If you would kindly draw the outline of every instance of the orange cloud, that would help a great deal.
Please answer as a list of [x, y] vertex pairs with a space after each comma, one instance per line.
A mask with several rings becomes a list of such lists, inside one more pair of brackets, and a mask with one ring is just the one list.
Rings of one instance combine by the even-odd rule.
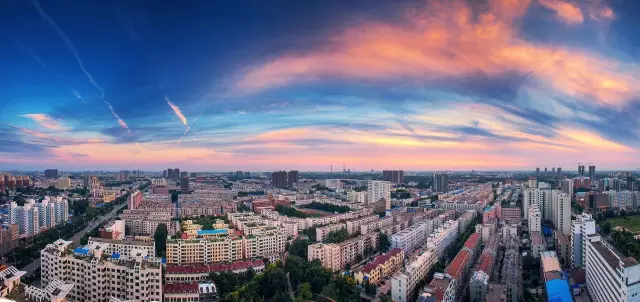
[[20, 115], [23, 117], [31, 119], [36, 122], [42, 127], [52, 130], [60, 131], [67, 130], [64, 126], [49, 115], [40, 113], [36, 113], [34, 114], [30, 114]]
[[186, 127], [187, 125], [187, 120], [186, 118], [181, 111], [180, 108], [171, 102], [168, 97], [165, 97], [166, 100], [168, 104]]
[[560, 0], [539, 0], [541, 5], [550, 10], [554, 11], [560, 19], [566, 23], [571, 24], [578, 24], [583, 22], [584, 18], [582, 12], [580, 8], [574, 4], [566, 1]]
[[284, 86], [294, 82], [313, 81], [328, 77], [364, 80], [388, 80], [395, 81], [399, 78], [411, 78], [418, 81], [438, 76], [476, 75], [480, 72], [491, 78], [513, 71], [528, 73], [540, 83], [560, 91], [580, 101], [594, 101], [598, 104], [622, 105], [640, 92], [639, 67], [604, 58], [584, 51], [538, 44], [520, 39], [514, 21], [524, 15], [530, 1], [491, 0], [488, 11], [475, 16], [471, 8], [461, 1], [443, 3], [432, 1], [428, 9], [420, 13], [409, 14], [407, 26], [372, 23], [349, 29], [333, 39], [335, 48], [302, 55], [280, 57], [248, 71], [236, 83], [234, 88], [237, 92], [248, 93]]

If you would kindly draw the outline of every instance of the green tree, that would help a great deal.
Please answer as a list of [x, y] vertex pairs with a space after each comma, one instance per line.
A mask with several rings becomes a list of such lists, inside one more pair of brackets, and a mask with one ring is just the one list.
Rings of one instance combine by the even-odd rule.
[[166, 224], [162, 223], [161, 222], [156, 229], [154, 236], [155, 246], [156, 250], [156, 254], [160, 257], [165, 257], [166, 246], [166, 242], [168, 233]]
[[350, 238], [350, 236], [346, 228], [341, 228], [340, 230], [332, 231], [328, 233], [325, 239], [325, 243], [339, 243], [345, 241]]
[[611, 225], [608, 221], [602, 224], [602, 228], [601, 228], [603, 233], [607, 235], [611, 233]]
[[383, 252], [387, 252], [391, 245], [391, 243], [388, 236], [385, 234], [381, 232], [379, 232], [378, 240], [379, 244], [379, 251], [385, 253]]
[[313, 294], [311, 290], [311, 286], [310, 283], [306, 282], [299, 285], [296, 291], [296, 301], [305, 301], [310, 300], [313, 298]]
[[290, 255], [294, 255], [300, 257], [304, 259], [307, 259], [309, 242], [307, 240], [299, 239], [295, 239], [291, 244], [289, 248], [289, 253]]
[[393, 302], [393, 300], [390, 295], [385, 295], [380, 297], [380, 302]]
[[171, 194], [171, 200], [173, 203], [177, 203], [179, 198], [179, 193], [176, 191], [172, 191]]

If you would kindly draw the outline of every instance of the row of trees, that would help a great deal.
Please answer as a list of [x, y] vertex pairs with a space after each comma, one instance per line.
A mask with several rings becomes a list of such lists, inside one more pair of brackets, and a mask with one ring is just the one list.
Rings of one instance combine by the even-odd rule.
[[340, 213], [345, 213], [351, 210], [350, 207], [324, 203], [314, 202], [316, 201], [304, 206], [304, 208], [306, 208], [320, 210], [333, 213], [335, 212]]
[[411, 198], [411, 196], [410, 192], [404, 189], [399, 189], [391, 193], [391, 198], [400, 199], [407, 199]]
[[325, 239], [325, 243], [339, 243], [345, 241], [351, 237], [346, 228], [341, 228], [341, 229], [329, 232], [326, 237]]
[[276, 205], [276, 206], [275, 210], [280, 214], [286, 216], [291, 217], [304, 218], [317, 216], [315, 215], [307, 214], [292, 207], [280, 205]]

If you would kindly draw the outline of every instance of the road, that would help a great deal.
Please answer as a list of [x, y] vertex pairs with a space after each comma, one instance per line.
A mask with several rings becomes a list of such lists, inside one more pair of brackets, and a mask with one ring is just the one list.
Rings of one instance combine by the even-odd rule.
[[[104, 222], [114, 217], [119, 210], [127, 206], [126, 202], [120, 204], [115, 206], [113, 210], [107, 214], [100, 217], [89, 222], [86, 227], [67, 240], [73, 241], [71, 247], [77, 247], [80, 243], [80, 239], [88, 233], [97, 227]], [[26, 271], [25, 277], [31, 276], [36, 270], [40, 268], [41, 264], [40, 258], [37, 258], [27, 265], [20, 270]]]

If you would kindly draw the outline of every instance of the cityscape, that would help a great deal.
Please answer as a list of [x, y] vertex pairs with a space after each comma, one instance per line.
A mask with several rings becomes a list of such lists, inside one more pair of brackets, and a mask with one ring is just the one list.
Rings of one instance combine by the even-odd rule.
[[605, 0], [273, 0], [204, 1], [140, 0], [132, 1], [0, 0], [0, 212], [0, 302], [640, 302], [640, 70], [639, 1]]

